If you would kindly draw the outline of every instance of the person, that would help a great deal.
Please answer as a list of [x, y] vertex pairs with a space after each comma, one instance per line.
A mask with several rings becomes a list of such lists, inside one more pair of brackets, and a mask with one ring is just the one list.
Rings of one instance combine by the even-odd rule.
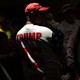
[[20, 65], [19, 56], [19, 54], [17, 58], [17, 53], [18, 55], [16, 48], [16, 44], [12, 37], [12, 33], [10, 28], [9, 27], [9, 23], [11, 22], [7, 22], [7, 21], [6, 17], [2, 16], [0, 18], [0, 79], [3, 80], [17, 80], [15, 79], [19, 80], [23, 77], [20, 77], [23, 75], [19, 72], [21, 72], [21, 67], [17, 67]]
[[75, 10], [75, 15], [78, 17], [76, 18], [80, 20], [80, 1], [77, 5], [76, 3]]
[[[26, 16], [27, 20], [26, 24], [17, 32], [16, 37], [18, 47], [22, 58], [23, 70], [24, 75], [25, 79], [26, 80], [44, 80], [42, 79], [47, 80], [59, 80], [61, 79], [59, 67], [59, 63], [58, 56], [55, 52], [55, 48], [54, 50], [56, 44], [52, 43], [54, 42], [55, 31], [57, 30], [53, 31], [54, 30], [53, 25], [54, 27], [53, 21], [51, 16], [53, 15], [49, 12], [50, 7], [49, 9], [49, 7], [44, 7], [40, 5], [40, 4], [36, 2], [37, 3], [31, 3], [26, 6], [25, 11]], [[54, 44], [54, 49], [53, 47]]]
[[[11, 33], [9, 29], [8, 23], [5, 17], [1, 16], [0, 19], [0, 36], [1, 38], [0, 43], [2, 47], [3, 48], [0, 48], [1, 53], [0, 54], [1, 57], [0, 58], [3, 58], [9, 56], [13, 56], [15, 54], [13, 53], [11, 54], [10, 52], [14, 52], [15, 50], [9, 43], [9, 42], [11, 38]], [[13, 46], [15, 45], [14, 42], [11, 42]], [[9, 49], [10, 47], [10, 51]], [[4, 51], [4, 49], [5, 49], [5, 50]]]
[[64, 51], [66, 62], [67, 67], [68, 69], [67, 70], [70, 74], [72, 77], [70, 77], [70, 80], [76, 80], [77, 76], [78, 76], [77, 71], [76, 64], [75, 63], [75, 59], [73, 58], [75, 58], [74, 54], [73, 50], [74, 52], [74, 44], [76, 37], [77, 32], [80, 26], [80, 21], [76, 19], [76, 17], [74, 13], [74, 7], [70, 4], [65, 4], [62, 9], [64, 19], [63, 20], [57, 27], [57, 28], [63, 32], [64, 36], [64, 41], [63, 45], [64, 47]]

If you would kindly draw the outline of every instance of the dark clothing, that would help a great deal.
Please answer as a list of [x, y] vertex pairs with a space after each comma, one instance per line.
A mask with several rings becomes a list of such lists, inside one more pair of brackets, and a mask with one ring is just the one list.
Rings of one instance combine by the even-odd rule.
[[80, 27], [77, 33], [74, 45], [74, 53], [75, 65], [79, 74], [80, 74]]
[[[29, 79], [30, 80], [35, 80], [34, 76], [35, 77], [37, 78], [38, 76], [38, 80], [40, 76], [40, 78], [44, 78], [45, 76], [46, 80], [54, 80], [52, 79], [56, 80], [60, 80], [60, 74], [59, 70], [60, 72], [59, 67], [58, 58], [56, 53], [51, 49], [49, 44], [46, 42], [42, 40], [41, 43], [37, 42], [37, 46], [39, 47], [32, 47], [34, 46], [30, 47], [29, 47], [28, 43], [26, 46], [28, 47], [26, 47], [30, 53], [31, 55], [38, 64], [41, 69], [45, 72], [44, 74], [38, 71], [37, 70], [32, 64], [27, 57], [27, 56], [24, 52], [23, 50], [22, 53], [24, 54], [21, 54], [23, 63], [23, 67], [24, 73], [26, 79], [25, 80]], [[20, 47], [19, 50], [21, 50]], [[30, 78], [33, 77], [32, 79]]]
[[4, 71], [2, 70], [1, 65], [3, 66], [3, 67], [11, 78], [13, 80], [23, 80], [22, 74], [21, 71], [22, 73], [21, 60], [20, 62], [20, 57], [17, 51], [16, 47], [15, 43], [16, 44], [12, 39], [8, 39], [6, 34], [2, 32], [0, 32], [0, 65], [1, 63], [0, 68], [0, 80], [7, 80], [7, 77]]

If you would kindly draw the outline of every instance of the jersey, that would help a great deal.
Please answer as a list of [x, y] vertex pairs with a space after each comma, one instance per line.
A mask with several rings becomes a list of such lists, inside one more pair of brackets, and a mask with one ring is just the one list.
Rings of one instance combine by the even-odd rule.
[[27, 24], [29, 25], [25, 25], [17, 34], [17, 39], [21, 39], [19, 38], [23, 39], [27, 39], [40, 40], [41, 39], [45, 41], [48, 41], [48, 38], [51, 38], [53, 33], [51, 30], [46, 27], [38, 26], [39, 25]]
[[[38, 61], [42, 59], [41, 52], [42, 54], [41, 50], [42, 52], [41, 48], [42, 48], [44, 44], [49, 44], [50, 45], [51, 40], [52, 42], [52, 37], [53, 33], [49, 28], [42, 26], [35, 25], [31, 24], [28, 24], [26, 25], [18, 32], [16, 37], [18, 38], [16, 39], [23, 41], [25, 45], [25, 47], [26, 47], [33, 58], [36, 59], [38, 58], [37, 62]], [[40, 63], [39, 61], [38, 65]]]
[[[67, 62], [67, 66], [70, 67], [73, 62], [74, 64], [74, 60], [73, 57], [74, 59], [73, 51], [73, 47], [75, 46], [73, 46], [75, 39], [77, 31], [80, 26], [80, 21], [78, 20], [74, 20], [76, 21], [72, 24], [67, 23], [65, 20], [64, 21], [60, 23], [57, 27], [60, 31], [61, 30], [64, 35], [64, 41], [63, 45], [65, 50]], [[70, 58], [70, 59], [69, 60], [69, 58]]]
[[[44, 26], [41, 26], [32, 24], [28, 24], [23, 27], [23, 28], [19, 30], [16, 36], [16, 37], [19, 41], [23, 41], [25, 46], [26, 46], [26, 48], [29, 52], [31, 55], [35, 60], [43, 71], [45, 72], [45, 76], [50, 80], [54, 78], [58, 80], [59, 76], [58, 78], [59, 74], [60, 76], [59, 71], [58, 58], [52, 47], [51, 43], [53, 42], [52, 39], [53, 39], [53, 35], [55, 34], [52, 30]], [[24, 55], [24, 59], [23, 60], [25, 64], [23, 65], [25, 65], [27, 70], [25, 71], [29, 71], [30, 69], [30, 72], [32, 68], [33, 70], [33, 68], [30, 63], [32, 62], [29, 62], [28, 64], [28, 60], [26, 55], [24, 53], [23, 57]], [[25, 72], [27, 76], [28, 74], [28, 72]]]

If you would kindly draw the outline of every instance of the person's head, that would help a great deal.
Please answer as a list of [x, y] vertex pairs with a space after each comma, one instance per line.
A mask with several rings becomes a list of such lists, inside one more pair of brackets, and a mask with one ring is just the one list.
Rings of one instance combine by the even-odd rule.
[[6, 18], [2, 16], [0, 18], [0, 25], [3, 30], [7, 31], [9, 27], [8, 26], [9, 23], [8, 22]]
[[26, 17], [27, 15], [27, 20], [30, 20], [33, 24], [46, 26], [50, 23], [47, 22], [52, 18], [53, 18], [53, 17], [49, 11], [49, 7], [44, 7], [42, 6], [38, 3], [31, 3], [27, 5], [25, 9]]
[[74, 11], [74, 7], [70, 4], [65, 4], [62, 9], [63, 9], [62, 12], [63, 10], [63, 15], [65, 20], [70, 23], [72, 23], [70, 24], [74, 23], [75, 17]]

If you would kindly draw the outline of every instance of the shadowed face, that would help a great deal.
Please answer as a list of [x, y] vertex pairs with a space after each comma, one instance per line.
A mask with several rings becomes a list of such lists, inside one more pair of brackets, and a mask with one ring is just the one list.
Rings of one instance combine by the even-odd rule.
[[74, 11], [73, 11], [70, 9], [68, 10], [64, 13], [64, 18], [68, 23], [73, 24], [75, 19], [75, 16]]

